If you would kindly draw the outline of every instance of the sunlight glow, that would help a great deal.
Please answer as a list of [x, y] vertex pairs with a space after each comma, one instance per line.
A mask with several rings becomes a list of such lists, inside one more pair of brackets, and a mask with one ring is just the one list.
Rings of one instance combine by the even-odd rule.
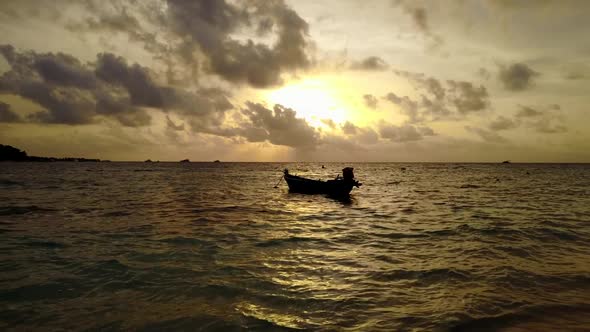
[[311, 125], [317, 128], [322, 128], [327, 129], [331, 127], [326, 122], [332, 121], [336, 125], [341, 125], [351, 118], [350, 112], [346, 107], [342, 99], [338, 94], [337, 87], [332, 86], [324, 81], [316, 79], [308, 79], [293, 84], [287, 85], [277, 90], [272, 91], [266, 96], [266, 100], [272, 104], [279, 104], [291, 108], [297, 112], [297, 117], [305, 119]]

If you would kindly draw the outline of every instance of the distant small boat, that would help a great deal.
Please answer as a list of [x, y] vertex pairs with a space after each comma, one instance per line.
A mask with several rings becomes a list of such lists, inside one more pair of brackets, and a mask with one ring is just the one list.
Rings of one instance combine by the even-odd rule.
[[220, 160], [214, 160], [214, 163], [220, 163]]
[[143, 162], [150, 163], [153, 161], [150, 159], [148, 159]]
[[179, 162], [183, 163], [188, 163], [191, 161], [188, 159], [184, 159]]
[[287, 169], [284, 170], [284, 177], [289, 187], [289, 191], [292, 192], [310, 194], [326, 194], [331, 196], [344, 197], [348, 196], [353, 188], [354, 187], [359, 187], [363, 185], [354, 179], [353, 168], [347, 167], [342, 170], [343, 176], [338, 175], [336, 179], [327, 181], [307, 179], [299, 176], [291, 175]]
[[512, 163], [508, 160], [506, 160], [501, 163], [506, 164]]

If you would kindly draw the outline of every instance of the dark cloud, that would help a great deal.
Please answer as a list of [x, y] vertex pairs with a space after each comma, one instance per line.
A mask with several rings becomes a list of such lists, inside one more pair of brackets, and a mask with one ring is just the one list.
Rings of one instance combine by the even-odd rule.
[[93, 122], [93, 118], [95, 114], [95, 103], [92, 94], [85, 90], [74, 88], [69, 88], [55, 87], [38, 82], [26, 82], [21, 85], [18, 94], [37, 103], [45, 108], [47, 112], [43, 111], [31, 115], [29, 119], [36, 122], [74, 125], [89, 124]]
[[383, 97], [383, 98], [400, 107], [402, 112], [409, 118], [409, 123], [417, 123], [425, 121], [424, 115], [420, 112], [418, 103], [407, 96], [400, 97], [394, 93], [392, 91]]
[[347, 121], [341, 127], [342, 132], [347, 136], [352, 139], [356, 142], [366, 144], [373, 144], [377, 143], [379, 139], [379, 135], [372, 128], [366, 127], [360, 127], [355, 125], [351, 122]]
[[[400, 76], [406, 78], [413, 84], [416, 89], [422, 93], [420, 101], [413, 101], [406, 96], [404, 101], [406, 112], [410, 117], [411, 121], [415, 123], [425, 121], [430, 118], [432, 120], [437, 120], [450, 117], [451, 113], [447, 106], [451, 103], [447, 100], [449, 97], [449, 92], [437, 78], [429, 77], [422, 73], [416, 73], [405, 71], [396, 70], [395, 73]], [[393, 100], [389, 99], [390, 101], [394, 102]]]
[[540, 74], [535, 71], [525, 64], [521, 63], [515, 63], [508, 66], [500, 66], [498, 75], [499, 79], [502, 83], [505, 89], [513, 91], [519, 91], [524, 90], [530, 88], [533, 84], [534, 78]]
[[400, 6], [407, 15], [411, 18], [414, 25], [426, 38], [430, 44], [428, 47], [429, 50], [435, 50], [439, 48], [444, 42], [443, 38], [439, 35], [433, 32], [430, 26], [429, 19], [429, 15], [428, 8], [421, 6], [418, 2], [411, 0], [396, 0], [392, 2], [396, 6]]
[[422, 83], [426, 89], [426, 91], [435, 96], [437, 100], [443, 100], [445, 96], [445, 89], [443, 88], [441, 83], [437, 79], [430, 77], [422, 81]]
[[[435, 78], [426, 76], [422, 73], [416, 73], [396, 70], [395, 73], [400, 76], [408, 79], [416, 89], [421, 93], [420, 100], [414, 100], [406, 96], [400, 97], [392, 92], [383, 97], [385, 99], [395, 104], [400, 106], [404, 114], [408, 116], [410, 123], [418, 123], [431, 120], [454, 119], [459, 119], [470, 113], [482, 111], [488, 108], [489, 104], [489, 96], [486, 88], [482, 85], [477, 86], [470, 82], [449, 80], [444, 83]], [[453, 107], [457, 112], [452, 112]]]
[[388, 64], [384, 60], [379, 57], [371, 56], [357, 62], [353, 62], [350, 67], [350, 68], [354, 70], [377, 71], [383, 71], [388, 69]]
[[[69, 23], [67, 28], [78, 33], [96, 32], [106, 32], [128, 34], [130, 41], [140, 43], [154, 58], [162, 61], [168, 68], [171, 83], [176, 79], [174, 73], [185, 79], [189, 78], [194, 81], [202, 74], [216, 75], [227, 81], [262, 88], [282, 84], [284, 73], [291, 73], [308, 68], [313, 62], [309, 54], [312, 43], [308, 37], [309, 24], [282, 0], [215, 1], [209, 0], [166, 0], [162, 3], [138, 2], [109, 2], [87, 1], [83, 4], [91, 15]], [[266, 42], [254, 41], [258, 39]]]
[[363, 97], [364, 101], [366, 106], [372, 109], [376, 109], [378, 105], [378, 99], [374, 96], [370, 94], [365, 94]]
[[34, 57], [34, 67], [41, 77], [47, 82], [57, 84], [57, 85], [77, 87], [85, 89], [90, 89], [95, 88], [97, 84], [96, 79], [93, 74], [84, 67], [79, 60], [69, 55], [61, 53], [41, 55]]
[[12, 111], [11, 106], [8, 104], [0, 101], [0, 123], [12, 123], [21, 122], [22, 120], [18, 114]]
[[140, 31], [143, 29], [138, 19], [130, 13], [130, 10], [122, 4], [118, 4], [115, 2], [103, 3], [105, 2], [98, 3], [91, 1], [86, 1], [85, 4], [90, 13], [97, 16], [89, 17], [82, 21], [71, 21], [67, 23], [66, 28], [73, 32], [103, 32], [112, 33], [125, 32], [129, 33], [131, 39], [137, 38], [138, 40], [142, 39]]
[[416, 141], [421, 140], [426, 136], [434, 136], [435, 134], [431, 128], [422, 126], [416, 126], [409, 124], [404, 124], [399, 126], [391, 124], [381, 123], [379, 128], [379, 132], [381, 137], [395, 142], [401, 142]]
[[420, 7], [416, 7], [414, 8], [410, 8], [409, 7], [408, 12], [412, 17], [414, 22], [418, 28], [426, 32], [430, 32], [430, 29], [428, 23], [427, 13], [425, 9], [425, 8]]
[[[188, 50], [185, 54], [191, 54], [198, 50], [207, 57], [206, 70], [232, 82], [249, 84], [256, 87], [266, 87], [282, 83], [281, 75], [283, 71], [291, 71], [307, 68], [311, 62], [307, 54], [308, 43], [308, 23], [282, 1], [269, 1], [256, 0], [235, 4], [228, 3], [223, 0], [216, 1], [204, 0], [195, 1], [189, 0], [168, 0], [166, 17], [164, 26], [169, 26], [174, 34], [182, 41], [179, 47]], [[243, 42], [232, 38], [232, 33], [249, 26], [257, 20], [258, 34], [276, 32], [276, 42], [271, 46], [249, 40]]]
[[169, 97], [170, 91], [157, 85], [149, 75], [148, 69], [137, 64], [129, 66], [124, 58], [108, 53], [102, 53], [97, 56], [97, 61], [95, 73], [98, 78], [108, 83], [122, 86], [128, 91], [132, 105], [160, 108], [165, 106], [165, 98]]
[[499, 116], [488, 125], [489, 129], [495, 131], [507, 130], [516, 128], [520, 125], [519, 124], [518, 122], [511, 119], [503, 116]]
[[282, 145], [297, 148], [301, 148], [314, 149], [319, 143], [319, 134], [314, 127], [310, 126], [304, 119], [296, 118], [296, 112], [281, 105], [275, 105], [272, 110], [267, 108], [263, 105], [258, 103], [247, 102], [246, 107], [241, 111], [246, 115], [250, 122], [234, 132], [252, 142], [268, 141], [273, 144], [278, 145]]
[[465, 114], [471, 112], [480, 111], [487, 108], [488, 104], [488, 95], [487, 90], [483, 85], [477, 86], [473, 85], [471, 82], [450, 80], [446, 82], [450, 86], [449, 90], [452, 95], [450, 99], [460, 114]]
[[234, 107], [223, 90], [212, 88], [198, 88], [191, 91], [157, 83], [153, 78], [149, 69], [138, 64], [128, 64], [124, 58], [108, 53], [98, 54], [96, 64], [83, 64], [78, 60], [68, 55], [60, 53], [56, 54], [50, 53], [43, 54], [32, 52], [18, 53], [11, 45], [2, 45], [0, 51], [12, 68], [0, 76], [0, 92], [16, 94], [35, 102], [44, 107], [47, 111], [31, 115], [28, 120], [38, 122], [72, 124], [87, 124], [95, 122], [98, 116], [113, 118], [125, 126], [144, 126], [150, 124], [151, 118], [145, 108], [158, 109], [165, 112], [174, 112], [190, 118], [193, 130], [206, 132], [221, 125], [225, 112]]

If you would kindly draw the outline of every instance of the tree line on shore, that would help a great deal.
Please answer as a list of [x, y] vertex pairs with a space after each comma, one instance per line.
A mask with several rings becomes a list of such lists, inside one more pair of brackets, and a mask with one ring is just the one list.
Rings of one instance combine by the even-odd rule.
[[54, 162], [58, 161], [75, 162], [100, 162], [100, 159], [94, 159], [71, 157], [59, 158], [53, 157], [49, 157], [29, 156], [25, 151], [9, 145], [0, 144], [0, 161], [18, 161], [41, 162]]

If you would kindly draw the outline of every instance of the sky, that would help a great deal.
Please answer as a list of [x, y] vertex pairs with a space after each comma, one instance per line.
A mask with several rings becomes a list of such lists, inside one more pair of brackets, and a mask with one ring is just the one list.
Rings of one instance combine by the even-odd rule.
[[468, 162], [590, 162], [590, 27], [590, 2], [582, 0], [471, 0], [422, 1], [418, 0], [192, 0], [103, 0], [71, 1], [3, 0], [0, 4], [0, 143], [16, 146], [33, 155], [62, 157], [69, 156], [118, 160], [269, 161]]

